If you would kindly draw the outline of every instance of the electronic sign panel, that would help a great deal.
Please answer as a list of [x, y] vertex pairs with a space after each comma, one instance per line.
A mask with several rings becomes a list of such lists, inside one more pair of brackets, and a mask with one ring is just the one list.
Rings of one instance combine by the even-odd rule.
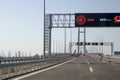
[[[97, 46], [107, 45], [105, 43], [101, 42], [85, 42], [85, 45], [95, 45], [93, 46], [99, 45]], [[84, 46], [84, 42], [77, 42], [76, 45], [80, 45]]]
[[120, 27], [120, 13], [75, 13], [75, 27]]

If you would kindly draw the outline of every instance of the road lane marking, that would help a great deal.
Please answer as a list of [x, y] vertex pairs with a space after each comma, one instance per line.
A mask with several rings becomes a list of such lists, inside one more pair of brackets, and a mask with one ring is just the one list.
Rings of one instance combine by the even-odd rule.
[[104, 60], [102, 60], [103, 63], [108, 63]]
[[116, 65], [118, 64], [112, 63], [110, 64]]
[[90, 65], [89, 70], [90, 68], [90, 72], [93, 72], [93, 69]]
[[89, 61], [85, 58], [83, 59], [88, 63], [86, 64], [90, 65]]
[[[104, 60], [101, 62], [108, 63], [110, 63]], [[118, 64], [112, 63], [110, 64], [115, 65], [116, 65]]]
[[73, 58], [73, 59], [60, 64], [47, 68], [39, 71], [35, 72], [22, 76], [15, 78], [9, 80], [18, 80], [31, 76], [45, 71], [58, 67], [70, 62], [76, 59], [77, 58]]
[[94, 72], [92, 67], [91, 67], [89, 62], [85, 57], [84, 59], [87, 63], [89, 66], [89, 68], [90, 72]]

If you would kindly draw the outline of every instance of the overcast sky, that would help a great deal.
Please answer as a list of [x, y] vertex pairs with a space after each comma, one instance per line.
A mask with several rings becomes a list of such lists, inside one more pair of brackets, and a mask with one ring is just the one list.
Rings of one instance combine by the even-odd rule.
[[[32, 54], [33, 55], [37, 53], [42, 53], [43, 47], [43, 0], [0, 0], [0, 54], [2, 50], [3, 51], [6, 53], [9, 51], [11, 51], [13, 55], [15, 51], [21, 51], [29, 53], [31, 52]], [[99, 13], [103, 12], [107, 13], [112, 12], [119, 12], [120, 14], [120, 8], [119, 6], [120, 0], [46, 0], [46, 13], [89, 13], [87, 12], [95, 13], [99, 12]], [[108, 41], [116, 43], [115, 44], [115, 50], [120, 50], [120, 38], [119, 36], [120, 32], [120, 28], [87, 28], [87, 41], [100, 41], [101, 39], [102, 38], [98, 36], [102, 36], [104, 40], [104, 41]], [[54, 40], [55, 44], [60, 45], [57, 47], [62, 47], [61, 50], [63, 50], [64, 42], [64, 29], [53, 29], [52, 36], [52, 40]], [[77, 41], [77, 28], [73, 28], [75, 29], [72, 29], [73, 35], [73, 41]], [[69, 36], [70, 32], [70, 29], [67, 29], [67, 45], [70, 40]], [[83, 39], [82, 37], [81, 40]]]

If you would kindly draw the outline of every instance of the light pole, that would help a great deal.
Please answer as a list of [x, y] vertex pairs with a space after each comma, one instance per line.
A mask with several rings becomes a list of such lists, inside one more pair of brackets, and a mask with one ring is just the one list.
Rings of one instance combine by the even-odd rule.
[[[99, 36], [101, 39], [103, 44], [103, 37], [103, 36]], [[102, 46], [102, 55], [103, 53], [103, 45]]]
[[45, 18], [46, 10], [46, 6], [45, 2], [47, 1], [44, 0], [44, 12], [43, 10], [44, 14], [44, 37], [43, 42], [44, 40], [43, 49], [43, 59], [45, 59]]
[[79, 45], [80, 41], [80, 28], [78, 28], [78, 45], [77, 43], [78, 47], [78, 55], [79, 53], [79, 47], [80, 43]]
[[65, 33], [64, 36], [65, 34], [64, 39], [64, 52], [66, 55], [66, 27], [65, 29]]
[[[72, 44], [72, 27], [70, 30], [71, 34], [70, 33], [71, 42]], [[70, 52], [72, 55], [72, 46]]]
[[[102, 46], [102, 55], [103, 53], [103, 44]], [[102, 39], [102, 44], [103, 42], [103, 37], [101, 37]]]
[[84, 55], [86, 52], [86, 27], [84, 27]]
[[55, 50], [54, 44], [55, 46], [54, 42], [55, 42], [53, 38], [53, 55], [54, 53], [54, 48]]

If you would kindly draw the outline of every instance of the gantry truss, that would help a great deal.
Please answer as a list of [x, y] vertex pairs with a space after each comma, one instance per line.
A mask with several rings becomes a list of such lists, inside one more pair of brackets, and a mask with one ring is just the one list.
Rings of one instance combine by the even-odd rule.
[[[79, 42], [69, 42], [69, 49], [71, 54], [73, 52], [71, 51], [73, 46], [78, 46], [76, 45], [85, 46], [83, 45], [90, 46], [110, 46], [111, 48], [111, 56], [114, 50], [114, 43], [112, 42], [84, 42], [86, 43], [82, 42], [78, 43]], [[82, 43], [84, 44], [81, 44]]]
[[54, 28], [74, 28], [75, 26], [75, 14], [52, 14], [50, 15], [51, 17], [51, 27]]
[[46, 14], [45, 16], [44, 31], [44, 56], [48, 56], [47, 55], [51, 56], [51, 32], [52, 28], [75, 28], [75, 14]]

